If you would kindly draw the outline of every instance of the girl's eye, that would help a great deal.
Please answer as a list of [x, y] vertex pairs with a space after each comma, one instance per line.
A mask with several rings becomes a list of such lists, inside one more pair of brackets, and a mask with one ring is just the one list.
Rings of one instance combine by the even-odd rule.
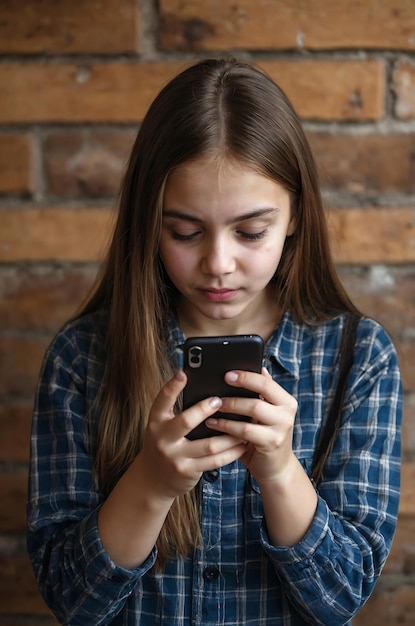
[[172, 238], [179, 241], [190, 241], [196, 237], [199, 233], [201, 231], [195, 231], [187, 234], [179, 233], [175, 231], [172, 231]]
[[252, 233], [247, 232], [243, 231], [237, 231], [239, 235], [240, 236], [244, 239], [248, 240], [249, 241], [256, 241], [262, 239], [265, 235], [267, 230], [263, 230], [263, 231]]

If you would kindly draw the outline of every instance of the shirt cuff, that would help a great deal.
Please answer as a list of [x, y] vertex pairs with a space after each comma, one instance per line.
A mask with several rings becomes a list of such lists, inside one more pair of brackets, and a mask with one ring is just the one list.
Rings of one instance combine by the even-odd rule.
[[97, 519], [99, 509], [96, 509], [82, 521], [80, 531], [80, 540], [75, 550], [75, 557], [78, 563], [83, 562], [85, 580], [95, 588], [98, 584], [105, 594], [106, 583], [111, 591], [111, 594], [114, 598], [114, 583], [119, 585], [119, 595], [127, 595], [132, 592], [138, 579], [142, 577], [155, 563], [157, 552], [155, 546], [147, 559], [138, 567], [130, 570], [119, 566], [112, 561], [102, 544], [98, 529]]
[[[319, 495], [316, 511], [311, 525], [303, 539], [297, 544], [291, 547], [283, 546], [275, 546], [271, 544], [264, 519], [260, 533], [261, 541], [264, 549], [267, 553], [275, 566], [283, 568], [291, 565], [302, 564], [306, 561], [314, 557], [318, 548], [321, 557], [321, 547], [325, 542], [329, 527], [330, 512], [326, 502]], [[327, 547], [326, 559], [330, 558], [330, 550], [328, 545]]]

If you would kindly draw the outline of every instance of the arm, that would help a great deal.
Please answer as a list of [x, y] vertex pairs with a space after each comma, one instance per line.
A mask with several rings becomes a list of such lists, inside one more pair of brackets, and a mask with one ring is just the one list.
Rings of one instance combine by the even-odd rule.
[[[265, 514], [262, 538], [264, 548], [268, 554], [294, 608], [307, 620], [315, 624], [344, 624], [355, 615], [370, 594], [389, 552], [396, 524], [399, 496], [401, 395], [401, 383], [395, 351], [384, 331], [369, 321], [364, 321], [361, 325], [350, 383], [343, 410], [342, 425], [325, 470], [319, 493], [315, 493], [305, 473], [294, 458], [288, 442], [291, 437], [289, 413], [290, 401], [283, 401], [283, 394], [264, 379], [260, 382], [250, 376], [250, 388], [254, 387], [268, 402], [266, 407], [252, 406], [250, 415], [260, 424], [238, 425], [219, 423], [216, 427], [248, 439], [256, 452], [245, 459], [260, 487]], [[266, 437], [265, 428], [272, 431]]]
[[95, 478], [89, 437], [97, 422], [87, 423], [90, 369], [88, 350], [76, 344], [83, 333], [75, 332], [60, 335], [48, 353], [42, 370], [33, 419], [30, 481], [28, 507], [28, 548], [40, 589], [48, 605], [62, 623], [82, 626], [92, 618], [97, 626], [108, 625], [123, 608], [130, 594], [153, 565], [156, 557], [155, 541], [171, 504], [177, 495], [193, 488], [204, 470], [231, 462], [242, 455], [245, 446], [231, 437], [219, 437], [207, 443], [202, 441], [190, 442], [184, 435], [217, 409], [216, 400], [208, 399], [175, 417], [172, 410], [178, 394], [185, 386], [186, 378], [181, 371], [161, 390], [152, 407], [142, 449], [108, 497], [104, 499]]
[[60, 622], [82, 626], [94, 616], [94, 623], [101, 626], [110, 623], [123, 606], [138, 580], [154, 564], [155, 552], [136, 570], [130, 571], [117, 566], [104, 549], [98, 530], [98, 512], [104, 500], [94, 477], [87, 423], [88, 389], [95, 381], [89, 380], [87, 357], [90, 346], [79, 345], [87, 334], [66, 330], [58, 336], [48, 352], [43, 365], [35, 405], [32, 428], [28, 507], [28, 524], [27, 545], [39, 586], [45, 600]]
[[345, 623], [355, 615], [369, 596], [388, 556], [396, 526], [399, 501], [400, 466], [401, 382], [395, 351], [383, 330], [363, 320], [358, 339], [354, 365], [342, 415], [342, 424], [333, 450], [327, 463], [319, 489], [317, 510], [312, 524], [302, 541], [291, 547], [274, 547], [265, 533], [263, 539], [266, 548], [294, 606], [313, 623]]

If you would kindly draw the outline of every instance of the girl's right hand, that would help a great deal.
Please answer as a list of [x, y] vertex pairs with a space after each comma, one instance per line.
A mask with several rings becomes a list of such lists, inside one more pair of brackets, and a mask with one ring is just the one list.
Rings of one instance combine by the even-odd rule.
[[244, 442], [230, 435], [222, 435], [194, 441], [187, 440], [186, 436], [190, 431], [203, 421], [214, 414], [221, 406], [221, 399], [216, 397], [206, 399], [178, 414], [174, 415], [174, 407], [178, 397], [186, 385], [187, 378], [183, 370], [178, 370], [175, 376], [161, 389], [152, 406], [147, 427], [144, 435], [142, 448], [133, 465], [140, 465], [140, 471], [146, 473], [147, 479], [151, 483], [154, 495], [164, 499], [170, 499], [189, 491], [196, 485], [204, 471], [215, 469], [232, 462], [241, 457], [247, 451]]

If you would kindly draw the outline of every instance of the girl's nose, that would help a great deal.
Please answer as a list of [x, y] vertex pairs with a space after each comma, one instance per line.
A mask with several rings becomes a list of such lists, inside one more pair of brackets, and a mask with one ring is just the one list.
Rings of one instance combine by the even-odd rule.
[[235, 257], [232, 244], [228, 241], [222, 238], [207, 242], [203, 253], [201, 265], [204, 273], [216, 276], [231, 273], [235, 270]]

